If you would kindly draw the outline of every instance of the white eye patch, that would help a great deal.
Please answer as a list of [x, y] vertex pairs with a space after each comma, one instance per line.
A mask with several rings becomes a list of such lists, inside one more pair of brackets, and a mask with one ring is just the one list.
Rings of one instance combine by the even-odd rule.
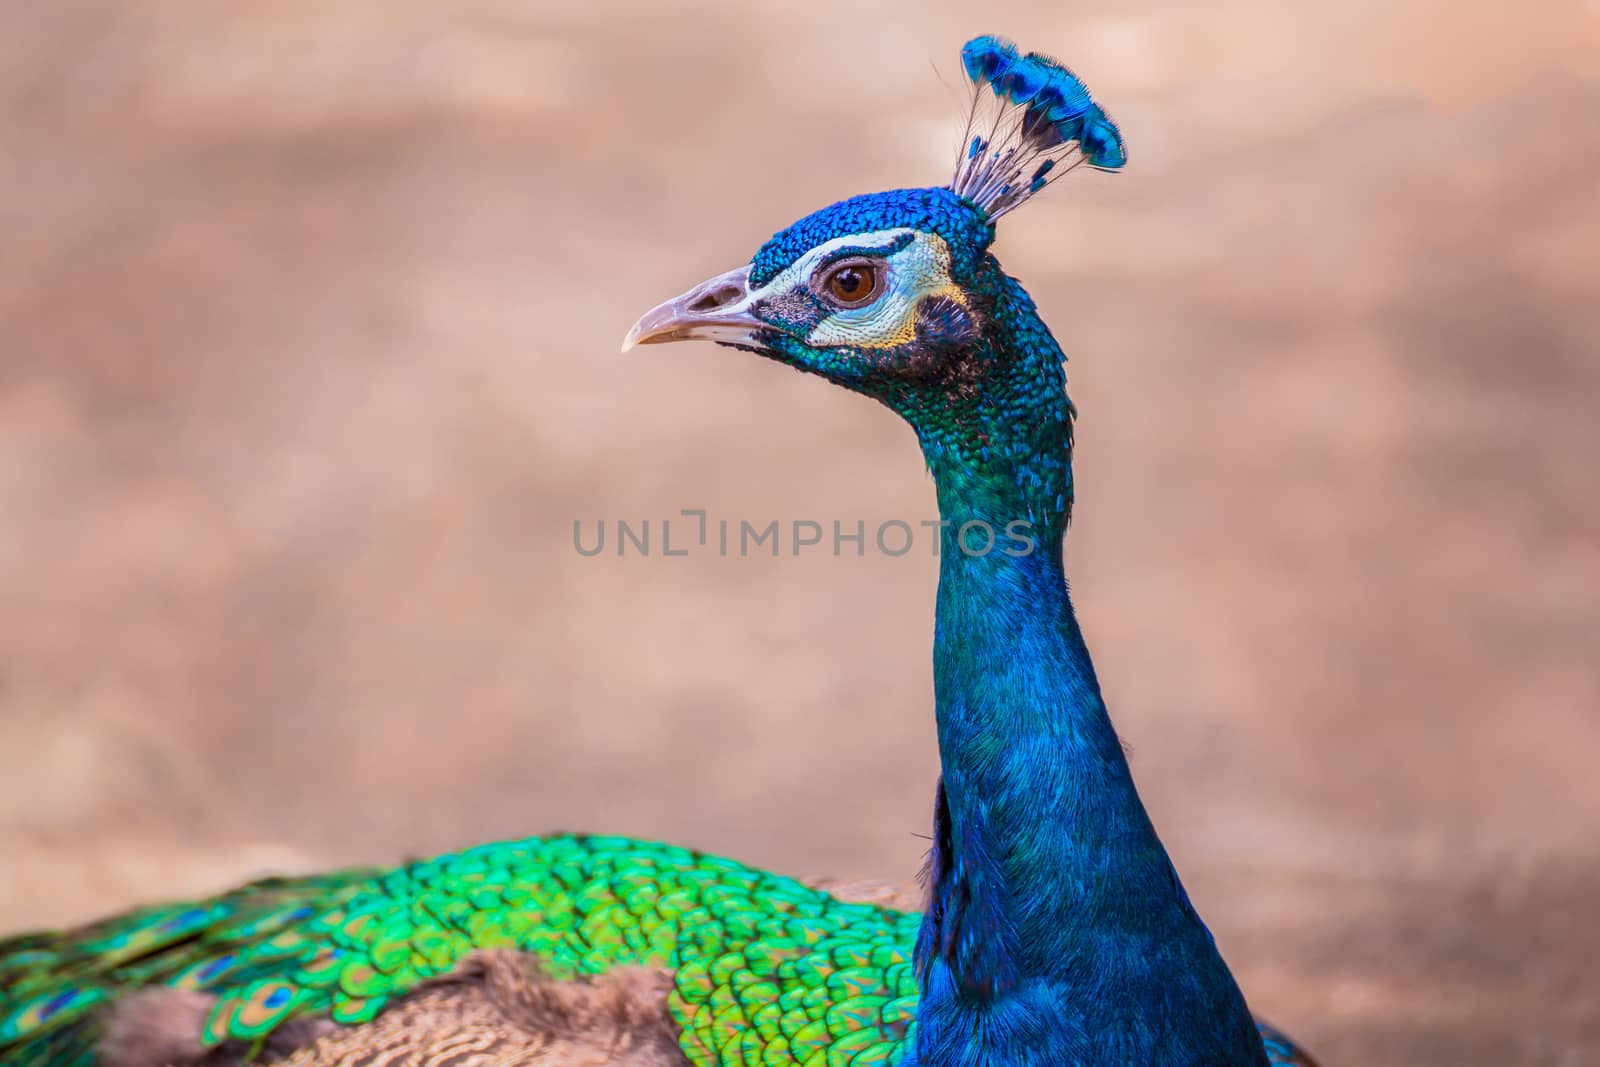
[[[926, 297], [944, 295], [966, 305], [965, 296], [949, 277], [950, 255], [946, 244], [939, 236], [908, 228], [897, 228], [837, 238], [808, 251], [762, 289], [766, 292], [779, 293], [820, 281], [818, 274], [845, 249], [876, 259], [881, 252], [887, 273], [880, 297], [859, 308], [834, 309], [803, 338], [813, 348], [844, 346], [879, 349], [896, 347], [914, 341], [918, 307]], [[903, 245], [897, 252], [887, 252], [897, 244]]]

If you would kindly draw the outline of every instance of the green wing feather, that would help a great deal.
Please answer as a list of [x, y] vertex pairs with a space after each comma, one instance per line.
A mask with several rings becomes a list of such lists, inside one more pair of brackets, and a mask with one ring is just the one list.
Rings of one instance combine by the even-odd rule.
[[558, 979], [637, 963], [676, 971], [670, 1006], [682, 1029], [681, 1046], [692, 1063], [875, 1067], [899, 1061], [917, 995], [909, 960], [920, 916], [867, 904], [847, 903], [799, 882], [688, 849], [626, 839], [563, 835], [488, 845], [388, 870], [349, 870], [303, 879], [266, 879], [217, 898], [141, 909], [78, 930], [0, 941], [0, 1061], [24, 1067], [93, 1065], [99, 1008], [134, 990], [161, 985], [208, 992], [217, 998], [205, 1028], [204, 1042], [256, 1041], [293, 1017], [326, 1016], [344, 1023], [363, 1023], [426, 978], [447, 972], [474, 948], [512, 947], [534, 953]]

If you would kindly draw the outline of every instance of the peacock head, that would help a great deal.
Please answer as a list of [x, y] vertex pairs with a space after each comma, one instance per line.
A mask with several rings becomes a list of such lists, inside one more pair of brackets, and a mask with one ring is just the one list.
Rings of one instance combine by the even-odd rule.
[[[989, 251], [999, 219], [1078, 166], [1115, 171], [1126, 159], [1119, 130], [1073, 74], [1054, 60], [987, 35], [967, 43], [961, 56], [974, 93], [955, 177], [948, 187], [899, 190], [852, 197], [811, 214], [771, 237], [747, 264], [708, 280], [646, 312], [630, 330], [622, 347], [699, 338], [761, 354], [884, 401], [913, 422], [925, 444], [958, 421], [950, 411], [982, 401], [992, 416], [1017, 415], [1018, 393], [1038, 392], [1040, 379], [1070, 418], [1062, 389], [1061, 355], [1021, 287], [1005, 275]], [[990, 439], [967, 411], [958, 436], [970, 442]]]
[[770, 238], [749, 263], [707, 281], [651, 310], [631, 329], [624, 346], [699, 338], [751, 350], [848, 386], [868, 390], [895, 382], [936, 378], [958, 354], [979, 338], [996, 292], [996, 266], [986, 253], [995, 231], [979, 207], [944, 187], [875, 193], [851, 198], [812, 214]]

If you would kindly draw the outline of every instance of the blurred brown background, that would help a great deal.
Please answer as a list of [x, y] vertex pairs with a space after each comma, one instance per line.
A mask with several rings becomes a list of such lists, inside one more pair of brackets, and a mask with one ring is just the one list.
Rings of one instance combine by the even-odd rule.
[[1082, 175], [1006, 222], [997, 252], [1031, 288], [1067, 351], [1080, 420], [1079, 499], [1068, 564], [1110, 702], [1153, 814], [1252, 1000], [1335, 1064], [1600, 1064], [1600, 493], [1600, 4], [1581, 2], [1079, 0], [1011, 5], [655, 3], [167, 0], [158, 4], [7, 1], [0, 20], [0, 929], [71, 922], [154, 897], [209, 892], [261, 872], [381, 861], [562, 827], [674, 839], [797, 874], [907, 879], [920, 859], [935, 769], [928, 662], [935, 563], [930, 557], [580, 558], [571, 525], [708, 508], [713, 518], [919, 521], [934, 507], [910, 433], [876, 406], [746, 355], [702, 345], [615, 354], [624, 329], [645, 306], [747, 258], [772, 230], [842, 195], [947, 180], [963, 100], [955, 51], [972, 33], [1001, 31], [1071, 62], [1122, 122], [1133, 156], [1125, 176]]

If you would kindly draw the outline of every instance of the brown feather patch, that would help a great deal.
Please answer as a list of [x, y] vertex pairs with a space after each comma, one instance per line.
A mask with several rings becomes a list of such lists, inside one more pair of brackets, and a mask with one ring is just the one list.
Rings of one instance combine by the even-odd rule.
[[163, 1067], [168, 1064], [196, 1063], [204, 1054], [201, 1038], [201, 1030], [214, 999], [202, 993], [162, 988], [136, 992], [118, 1001], [106, 1016], [99, 1052], [106, 1067]]
[[451, 974], [426, 982], [366, 1026], [338, 1029], [280, 1062], [281, 1067], [686, 1067], [666, 1001], [672, 978], [664, 972], [639, 968], [624, 968], [597, 978], [559, 981], [545, 975], [534, 957], [508, 949], [480, 951], [467, 957]]
[[105, 1067], [238, 1067], [245, 1064], [270, 1064], [276, 1067], [687, 1067], [665, 999], [672, 985], [668, 972], [626, 967], [600, 977], [558, 982], [544, 973], [535, 957], [505, 948], [472, 953], [450, 974], [424, 983], [368, 1024], [344, 1028], [326, 1020], [303, 1020], [284, 1025], [257, 1051], [235, 1041], [206, 1051], [199, 1036], [215, 999], [207, 994], [156, 988], [126, 997], [108, 1013], [100, 1051]]
[[[250, 1050], [243, 1042], [230, 1042], [207, 1050], [202, 1043], [202, 1029], [216, 998], [199, 992], [153, 987], [118, 1000], [105, 1016], [103, 1033], [98, 1050], [104, 1067], [225, 1067], [246, 1061]], [[337, 1025], [325, 1020], [295, 1020], [279, 1028], [266, 1040], [257, 1057], [257, 1062], [274, 1062], [338, 1029]]]

